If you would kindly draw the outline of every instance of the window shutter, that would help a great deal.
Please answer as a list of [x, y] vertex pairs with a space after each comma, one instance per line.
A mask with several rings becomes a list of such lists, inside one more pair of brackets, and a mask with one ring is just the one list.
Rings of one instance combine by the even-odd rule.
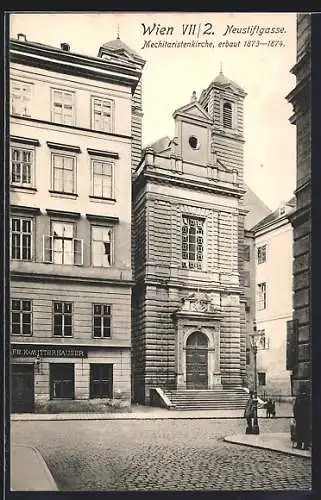
[[74, 264], [77, 265], [83, 265], [83, 240], [79, 239], [75, 239], [73, 240], [74, 246]]
[[297, 326], [298, 328], [297, 320], [291, 320], [287, 322], [287, 341], [286, 364], [286, 370], [294, 370], [296, 366], [297, 362]]
[[51, 236], [43, 235], [43, 261], [46, 263], [52, 263], [53, 261], [52, 242], [52, 238]]

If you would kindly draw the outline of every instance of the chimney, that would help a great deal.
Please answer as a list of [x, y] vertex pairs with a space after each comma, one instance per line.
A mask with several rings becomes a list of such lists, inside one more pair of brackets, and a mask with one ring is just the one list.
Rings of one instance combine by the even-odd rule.
[[17, 39], [20, 41], [22, 41], [26, 42], [27, 40], [26, 35], [22, 33], [18, 33], [17, 35]]
[[70, 45], [67, 43], [61, 43], [60, 46], [62, 50], [66, 51], [70, 51]]

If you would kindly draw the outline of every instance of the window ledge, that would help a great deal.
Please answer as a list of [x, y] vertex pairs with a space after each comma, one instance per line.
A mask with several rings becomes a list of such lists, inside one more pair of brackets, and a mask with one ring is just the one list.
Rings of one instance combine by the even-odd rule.
[[11, 336], [16, 337], [27, 338], [25, 337], [29, 338], [33, 337], [33, 334], [26, 334], [16, 333], [18, 334], [11, 332]]
[[56, 197], [60, 197], [72, 199], [77, 199], [78, 195], [77, 193], [72, 193], [62, 192], [54, 190], [49, 190], [50, 195]]
[[11, 190], [24, 192], [35, 193], [38, 191], [37, 188], [33, 187], [25, 186], [17, 184], [13, 184], [13, 182], [10, 186], [10, 188]]
[[92, 339], [95, 340], [112, 340], [114, 339], [110, 336], [111, 337], [94, 337], [93, 335]]
[[115, 203], [117, 200], [114, 198], [108, 198], [102, 197], [91, 195], [89, 195], [89, 197], [91, 201], [104, 202], [110, 202]]
[[13, 112], [12, 111], [11, 116], [16, 117], [32, 118], [31, 117], [31, 115], [29, 114], [25, 114]]

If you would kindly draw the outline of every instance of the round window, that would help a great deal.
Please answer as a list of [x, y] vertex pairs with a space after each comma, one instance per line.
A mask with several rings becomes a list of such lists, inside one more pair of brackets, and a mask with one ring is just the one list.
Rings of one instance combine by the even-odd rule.
[[192, 149], [199, 149], [200, 145], [198, 138], [195, 136], [190, 136], [189, 140], [189, 144]]

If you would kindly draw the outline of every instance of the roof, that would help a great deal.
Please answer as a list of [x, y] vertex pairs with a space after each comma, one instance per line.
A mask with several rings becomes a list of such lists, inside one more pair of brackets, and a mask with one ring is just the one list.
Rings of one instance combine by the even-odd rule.
[[[287, 215], [295, 210], [296, 205], [296, 201], [294, 196], [289, 201], [282, 203], [281, 203], [280, 207], [271, 213], [260, 221], [253, 227], [250, 229], [255, 232], [263, 228], [268, 225], [272, 224], [272, 223], [282, 219]], [[281, 213], [280, 210], [281, 206], [285, 208], [285, 212]]]
[[224, 86], [229, 86], [234, 87], [234, 88], [243, 92], [244, 92], [244, 89], [239, 85], [225, 76], [221, 70], [217, 77], [214, 79], [212, 83], [217, 85]]
[[244, 227], [245, 225], [245, 230], [249, 230], [263, 219], [271, 214], [271, 210], [255, 193], [250, 187], [245, 184], [244, 185], [246, 192], [244, 196], [244, 208], [249, 211], [245, 217]]
[[142, 57], [132, 49], [119, 38], [112, 40], [105, 43], [100, 47], [114, 52], [119, 51], [124, 51], [131, 55], [133, 57], [142, 61], [144, 61]]
[[168, 136], [164, 136], [156, 141], [144, 147], [143, 149], [151, 148], [157, 153], [161, 152], [165, 150], [169, 147], [171, 140]]

